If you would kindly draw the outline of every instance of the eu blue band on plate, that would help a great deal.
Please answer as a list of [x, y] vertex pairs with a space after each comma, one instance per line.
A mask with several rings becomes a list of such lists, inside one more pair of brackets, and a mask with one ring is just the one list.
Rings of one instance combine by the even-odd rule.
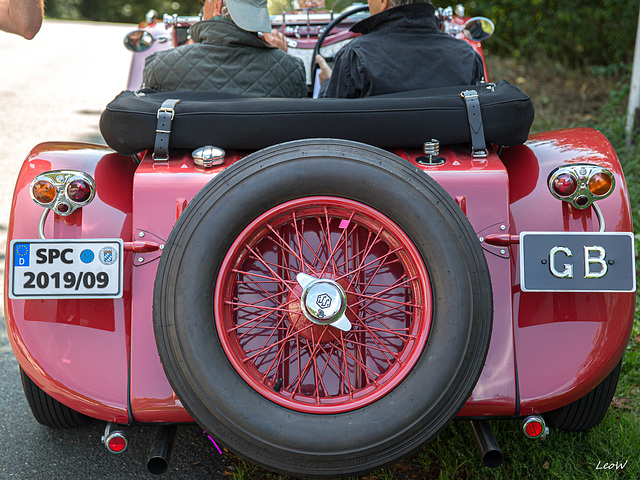
[[14, 245], [14, 266], [19, 267], [29, 267], [30, 249], [30, 245], [23, 243], [18, 243]]

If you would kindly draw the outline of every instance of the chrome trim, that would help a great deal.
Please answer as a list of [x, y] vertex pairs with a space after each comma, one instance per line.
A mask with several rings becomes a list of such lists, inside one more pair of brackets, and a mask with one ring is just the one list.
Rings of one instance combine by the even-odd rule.
[[313, 323], [324, 326], [330, 325], [344, 331], [350, 331], [352, 326], [345, 314], [347, 306], [347, 298], [346, 293], [342, 287], [335, 281], [328, 279], [317, 279], [309, 275], [300, 272], [296, 277], [297, 282], [303, 289], [300, 301], [300, 305], [305, 317]]
[[604, 216], [603, 216], [602, 212], [597, 203], [593, 203], [592, 206], [596, 214], [596, 216], [599, 222], [599, 232], [604, 233], [606, 228]]
[[176, 14], [171, 15], [167, 14], [163, 14], [163, 22], [166, 27], [173, 26], [180, 24], [188, 24], [190, 25], [198, 22], [202, 20], [202, 15], [200, 14], [196, 16], [180, 16]]
[[[592, 205], [596, 201], [601, 200], [607, 197], [614, 191], [616, 184], [615, 177], [611, 171], [603, 167], [590, 164], [574, 164], [559, 167], [553, 170], [549, 175], [547, 181], [547, 185], [551, 194], [558, 199], [569, 203], [576, 208], [582, 210], [587, 208]], [[611, 178], [611, 188], [606, 194], [598, 196], [592, 193], [589, 189], [589, 183], [593, 176], [602, 172]], [[567, 174], [574, 178], [577, 184], [576, 190], [568, 196], [562, 196], [556, 193], [553, 188], [553, 183], [559, 176]], [[585, 199], [583, 204], [579, 203], [579, 199]]]
[[52, 209], [46, 208], [45, 208], [39, 222], [38, 233], [38, 235], [39, 239], [46, 240], [44, 232], [44, 228], [47, 216], [51, 210]]
[[423, 151], [425, 155], [416, 158], [416, 162], [421, 165], [436, 166], [444, 164], [447, 160], [443, 157], [439, 156], [439, 147], [440, 145], [438, 139], [433, 139], [430, 141], [424, 142], [423, 147]]
[[[88, 174], [80, 171], [70, 170], [55, 170], [42, 173], [35, 177], [32, 181], [29, 188], [29, 193], [33, 201], [39, 206], [52, 210], [59, 215], [64, 216], [68, 216], [77, 209], [86, 206], [94, 199], [96, 191], [96, 185], [94, 179]], [[50, 203], [44, 204], [38, 201], [33, 194], [33, 186], [40, 181], [46, 181], [52, 184], [56, 190], [56, 196]], [[82, 202], [77, 202], [69, 198], [67, 191], [70, 184], [77, 180], [81, 180], [88, 183], [91, 191], [88, 199]], [[59, 207], [63, 205], [69, 206], [68, 211], [61, 211]]]
[[192, 152], [192, 156], [195, 164], [204, 168], [209, 168], [215, 166], [220, 165], [224, 162], [225, 152], [223, 149], [210, 145], [206, 145], [197, 149]]

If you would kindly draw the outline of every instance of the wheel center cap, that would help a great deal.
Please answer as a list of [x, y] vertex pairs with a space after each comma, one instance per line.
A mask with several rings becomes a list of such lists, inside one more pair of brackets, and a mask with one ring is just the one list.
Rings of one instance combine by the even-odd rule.
[[301, 307], [304, 314], [311, 322], [320, 325], [329, 325], [333, 324], [342, 330], [348, 330], [352, 327], [344, 314], [347, 307], [347, 296], [345, 290], [335, 281], [328, 279], [317, 279], [305, 274], [299, 274], [297, 278], [298, 282], [303, 288], [301, 299]]
[[323, 325], [331, 324], [342, 316], [346, 308], [346, 293], [339, 284], [333, 281], [325, 279], [320, 279], [312, 282], [304, 288], [302, 295], [302, 307], [305, 314], [312, 322]]

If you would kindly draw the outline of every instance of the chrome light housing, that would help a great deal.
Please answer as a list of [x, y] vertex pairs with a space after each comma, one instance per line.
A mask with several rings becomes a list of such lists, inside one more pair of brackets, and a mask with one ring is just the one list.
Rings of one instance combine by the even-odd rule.
[[96, 189], [94, 179], [89, 175], [83, 172], [70, 170], [56, 170], [43, 173], [34, 178], [30, 186], [30, 193], [31, 197], [37, 205], [50, 209], [59, 215], [64, 216], [68, 216], [76, 210], [89, 204], [95, 196]]
[[613, 191], [615, 186], [615, 179], [613, 174], [607, 169], [599, 166], [587, 164], [575, 164], [566, 166], [559, 167], [552, 171], [548, 178], [548, 187], [552, 195], [557, 198], [567, 202], [579, 209], [585, 209], [591, 206], [595, 201], [603, 199], [610, 195]]

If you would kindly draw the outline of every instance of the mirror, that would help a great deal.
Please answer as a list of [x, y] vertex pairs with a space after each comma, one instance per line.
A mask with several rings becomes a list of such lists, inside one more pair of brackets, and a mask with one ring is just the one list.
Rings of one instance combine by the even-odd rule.
[[492, 36], [495, 30], [495, 26], [491, 20], [485, 17], [474, 17], [465, 22], [462, 30], [465, 36], [472, 41], [481, 42]]
[[134, 52], [143, 52], [151, 47], [154, 41], [153, 36], [148, 32], [144, 30], [139, 29], [131, 32], [125, 36], [124, 43], [126, 48]]

